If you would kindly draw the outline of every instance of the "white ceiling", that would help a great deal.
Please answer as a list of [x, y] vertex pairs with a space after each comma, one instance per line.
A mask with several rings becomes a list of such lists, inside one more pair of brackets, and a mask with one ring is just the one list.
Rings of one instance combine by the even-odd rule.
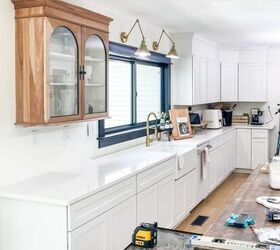
[[213, 38], [218, 42], [222, 43], [248, 46], [246, 45], [276, 46], [280, 45], [280, 0], [152, 0], [117, 0], [90, 0], [109, 8], [117, 10], [132, 17], [143, 19], [147, 22], [160, 28], [164, 28], [169, 32], [194, 32], [205, 33], [208, 37]]

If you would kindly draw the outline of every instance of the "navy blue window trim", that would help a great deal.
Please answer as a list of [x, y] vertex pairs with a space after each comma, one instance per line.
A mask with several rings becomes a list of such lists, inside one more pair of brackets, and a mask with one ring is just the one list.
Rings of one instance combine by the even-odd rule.
[[[145, 128], [146, 124], [145, 122], [140, 123], [136, 123], [136, 108], [136, 65], [139, 64], [161, 67], [161, 108], [162, 112], [167, 112], [170, 108], [170, 68], [171, 62], [169, 58], [162, 54], [158, 53], [151, 52], [151, 56], [146, 59], [136, 57], [134, 53], [138, 48], [133, 47], [112, 42], [111, 41], [109, 45], [110, 51], [110, 60], [114, 60], [127, 61], [131, 63], [132, 67], [132, 111], [132, 124], [131, 124], [105, 129], [105, 124], [104, 120], [99, 121], [99, 148], [105, 147], [119, 143], [139, 138], [145, 136], [146, 132]], [[150, 123], [155, 125], [155, 120]]]

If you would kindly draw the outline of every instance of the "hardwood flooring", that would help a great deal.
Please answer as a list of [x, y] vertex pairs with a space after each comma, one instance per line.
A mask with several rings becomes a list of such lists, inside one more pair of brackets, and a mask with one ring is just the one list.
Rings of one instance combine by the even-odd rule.
[[[191, 212], [189, 216], [176, 228], [177, 230], [186, 231], [199, 234], [204, 234], [210, 226], [219, 216], [225, 208], [231, 201], [236, 193], [249, 176], [249, 174], [234, 173], [230, 176], [215, 190], [203, 201], [195, 208]], [[208, 220], [201, 226], [192, 226], [191, 224], [199, 215], [208, 216]]]

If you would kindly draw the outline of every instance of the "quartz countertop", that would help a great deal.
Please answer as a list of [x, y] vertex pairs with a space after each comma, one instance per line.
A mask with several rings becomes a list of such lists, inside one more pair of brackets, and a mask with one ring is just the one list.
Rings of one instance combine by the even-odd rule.
[[237, 128], [241, 128], [274, 129], [274, 124], [270, 124], [261, 126], [241, 125], [201, 131], [196, 133], [193, 138], [168, 142], [160, 142], [154, 143], [149, 147], [142, 145], [134, 147], [130, 149], [124, 150], [95, 159], [91, 159], [82, 161], [75, 168], [57, 172], [51, 172], [15, 183], [11, 185], [0, 188], [0, 197], [46, 203], [65, 206], [70, 205], [78, 201], [103, 190], [126, 179], [134, 176], [162, 162], [175, 157], [180, 154], [225, 134]]

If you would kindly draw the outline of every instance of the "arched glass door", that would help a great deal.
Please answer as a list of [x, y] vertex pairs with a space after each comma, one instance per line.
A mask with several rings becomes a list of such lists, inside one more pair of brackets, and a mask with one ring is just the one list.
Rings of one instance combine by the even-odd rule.
[[72, 31], [65, 27], [57, 27], [54, 31], [50, 40], [49, 51], [49, 110], [51, 118], [75, 115], [78, 115], [79, 111], [79, 90], [78, 67], [78, 47], [76, 39]]

